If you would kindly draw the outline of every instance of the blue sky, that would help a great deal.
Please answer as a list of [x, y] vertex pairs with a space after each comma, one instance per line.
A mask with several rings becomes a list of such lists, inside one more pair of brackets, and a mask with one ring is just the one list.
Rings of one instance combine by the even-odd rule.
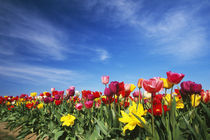
[[0, 0], [0, 85], [1, 95], [17, 95], [24, 93], [49, 91], [52, 86], [59, 90], [64, 90], [73, 85], [76, 86], [76, 90], [98, 90], [103, 91], [104, 87], [101, 83], [101, 75], [109, 75], [111, 81], [117, 80], [136, 84], [139, 78], [166, 77], [166, 72], [170, 70], [176, 72], [185, 74], [183, 81], [190, 80], [202, 84], [204, 89], [210, 89], [210, 42], [210, 3], [206, 0], [163, 0], [138, 0], [57, 0]]

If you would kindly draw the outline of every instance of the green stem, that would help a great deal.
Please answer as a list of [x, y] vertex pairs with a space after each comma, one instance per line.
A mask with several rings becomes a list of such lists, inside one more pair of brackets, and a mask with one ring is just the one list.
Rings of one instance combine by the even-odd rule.
[[175, 85], [172, 85], [171, 90], [171, 97], [170, 108], [172, 111], [172, 99], [173, 87]]
[[154, 137], [154, 118], [153, 105], [153, 94], [152, 92], [151, 102], [152, 116], [152, 137]]
[[140, 97], [140, 92], [141, 88], [139, 88], [139, 99], [138, 104], [142, 102], [139, 101], [141, 100]]

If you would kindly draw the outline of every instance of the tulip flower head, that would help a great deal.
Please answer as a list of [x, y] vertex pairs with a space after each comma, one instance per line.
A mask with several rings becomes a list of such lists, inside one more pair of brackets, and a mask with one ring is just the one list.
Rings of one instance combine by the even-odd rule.
[[205, 91], [204, 93], [204, 90], [201, 94], [201, 97], [203, 102], [205, 103], [209, 103], [210, 101], [210, 90]]
[[143, 86], [146, 91], [150, 93], [155, 94], [155, 93], [160, 91], [163, 86], [163, 81], [156, 77], [152, 78], [148, 80], [144, 80], [143, 82]]
[[54, 92], [55, 90], [55, 88], [51, 88], [51, 92]]
[[173, 85], [168, 79], [164, 78], [161, 78], [159, 79], [163, 81], [163, 88], [170, 89]]
[[104, 95], [108, 97], [112, 97], [113, 95], [113, 94], [110, 90], [110, 88], [105, 87], [104, 94]]
[[185, 81], [181, 83], [181, 91], [182, 95], [192, 94], [196, 93], [194, 94], [200, 94], [202, 89], [202, 85], [200, 84], [196, 84], [195, 82], [189, 81]]
[[119, 82], [117, 81], [112, 81], [109, 85], [110, 92], [113, 94], [117, 94], [118, 92], [119, 86]]
[[79, 97], [81, 93], [79, 91], [75, 91], [75, 96]]
[[81, 103], [77, 103], [75, 106], [75, 108], [79, 111], [83, 108], [83, 104]]
[[175, 73], [170, 71], [168, 72], [167, 73], [167, 77], [170, 83], [171, 82], [173, 84], [177, 84], [181, 82], [181, 81], [184, 77], [185, 75], [181, 73]]
[[101, 80], [104, 85], [107, 85], [109, 82], [109, 76], [103, 76], [102, 75]]
[[143, 82], [143, 78], [141, 78], [139, 79], [137, 84], [138, 88], [142, 88]]
[[93, 101], [87, 101], [84, 103], [86, 108], [88, 109], [92, 108], [93, 104]]

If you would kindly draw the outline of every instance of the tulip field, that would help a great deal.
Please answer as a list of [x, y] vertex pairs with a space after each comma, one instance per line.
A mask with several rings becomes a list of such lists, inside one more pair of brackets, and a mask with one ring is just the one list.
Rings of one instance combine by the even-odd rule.
[[210, 140], [210, 112], [209, 108], [210, 104], [210, 90], [202, 89], [202, 85], [191, 81], [184, 81], [184, 74], [169, 71], [163, 77], [167, 78], [156, 77], [149, 79], [144, 79], [140, 78], [136, 84], [128, 84], [121, 81], [114, 81], [110, 82], [109, 76], [102, 76], [100, 84], [104, 84], [104, 91], [93, 91], [87, 90], [77, 91], [75, 86], [71, 86], [65, 91], [58, 91], [54, 88], [49, 91], [38, 94], [35, 92], [28, 94], [21, 94], [18, 96], [0, 96], [0, 121], [7, 123], [7, 129], [12, 130], [19, 129], [19, 135], [15, 138], [22, 139], [32, 134], [38, 139], [71, 140], [76, 139], [104, 140], [116, 139], [157, 140]]

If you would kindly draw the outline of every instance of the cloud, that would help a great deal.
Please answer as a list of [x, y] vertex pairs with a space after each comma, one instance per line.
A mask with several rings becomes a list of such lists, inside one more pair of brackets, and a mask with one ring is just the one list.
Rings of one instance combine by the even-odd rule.
[[[36, 11], [33, 13], [28, 10], [6, 3], [2, 3], [0, 7], [1, 11], [0, 25], [1, 25], [0, 29], [0, 33], [1, 39], [0, 48], [5, 50], [8, 46], [14, 46], [10, 50], [11, 53], [8, 52], [3, 54], [12, 54], [20, 49], [25, 49], [25, 52], [29, 52], [29, 54], [31, 54], [39, 56], [56, 60], [61, 60], [65, 59], [66, 53], [67, 52], [69, 52], [68, 47], [65, 43], [65, 38], [66, 34], [58, 27], [54, 25], [43, 17], [37, 12]], [[14, 45], [14, 42], [18, 44]]]
[[[66, 60], [70, 57], [79, 59], [83, 55], [87, 56], [87, 55], [93, 52], [87, 49], [80, 48], [82, 45], [71, 40], [71, 34], [75, 33], [69, 27], [68, 30], [67, 27], [58, 25], [53, 22], [48, 18], [43, 16], [43, 14], [39, 12], [37, 8], [32, 8], [34, 9], [29, 10], [23, 7], [4, 2], [0, 6], [0, 56], [13, 57], [17, 59], [23, 59], [27, 60], [31, 59], [36, 60]], [[108, 54], [107, 50], [102, 49], [98, 48], [100, 49], [94, 52], [99, 55], [89, 55], [88, 57], [91, 59], [96, 59], [100, 58], [99, 60], [103, 61], [108, 58]], [[82, 33], [77, 33], [77, 37], [83, 35]], [[82, 49], [83, 53], [80, 53]]]
[[94, 50], [98, 53], [99, 59], [99, 60], [104, 61], [108, 59], [109, 57], [110, 59], [110, 56], [108, 52], [106, 50], [102, 49], [98, 49]]
[[85, 74], [86, 76], [81, 72], [74, 71], [65, 69], [49, 67], [42, 66], [38, 66], [26, 64], [19, 63], [17, 64], [11, 63], [6, 65], [0, 66], [0, 75], [3, 76], [9, 77], [16, 80], [17, 81], [21, 81], [29, 83], [38, 84], [43, 84], [48, 82], [56, 84], [62, 84], [67, 85], [70, 83], [76, 83], [76, 81], [81, 81], [85, 79], [88, 75], [89, 74]]
[[[123, 27], [124, 25], [128, 25], [134, 28], [139, 35], [139, 36], [143, 36], [148, 39], [148, 43], [150, 47], [146, 48], [149, 54], [154, 55], [160, 55], [171, 56], [183, 61], [187, 60], [191, 60], [199, 57], [205, 55], [206, 50], [208, 45], [206, 28], [203, 25], [204, 19], [198, 16], [199, 11], [205, 6], [205, 3], [192, 3], [188, 5], [181, 4], [177, 4], [172, 7], [164, 7], [160, 5], [162, 4], [157, 4], [154, 9], [147, 4], [143, 1], [137, 1], [116, 0], [111, 3], [103, 0], [99, 2], [94, 2], [87, 7], [90, 9], [94, 9], [97, 14], [107, 14], [108, 16], [109, 24], [116, 28]], [[102, 17], [101, 15], [98, 17]]]

